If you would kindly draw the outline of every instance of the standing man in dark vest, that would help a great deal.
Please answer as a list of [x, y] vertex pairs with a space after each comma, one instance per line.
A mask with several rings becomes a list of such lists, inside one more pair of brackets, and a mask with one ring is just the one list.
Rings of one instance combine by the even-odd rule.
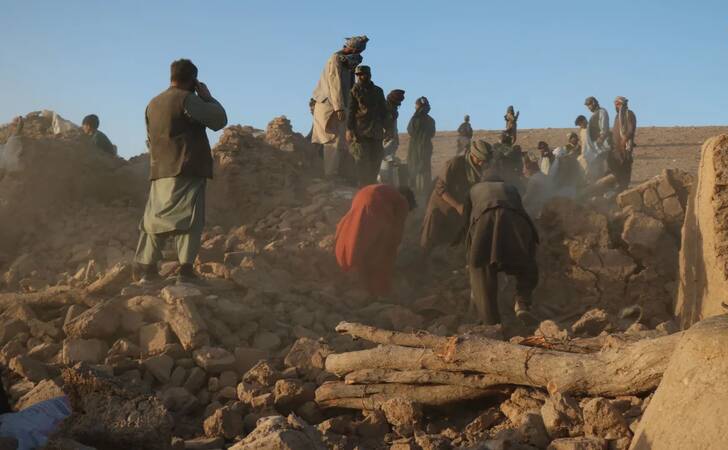
[[532, 293], [538, 283], [539, 276], [535, 253], [539, 240], [536, 228], [522, 205], [521, 198], [516, 187], [509, 184], [500, 176], [496, 154], [488, 153], [484, 162], [484, 171], [479, 182], [471, 188], [465, 211], [468, 222], [466, 248], [471, 287], [471, 308], [485, 324], [492, 325], [502, 322], [498, 306], [498, 272], [503, 272], [516, 277], [516, 294], [514, 299], [516, 316], [526, 325], [537, 323], [530, 310]]
[[157, 264], [162, 256], [162, 250], [168, 237], [174, 240], [180, 265], [177, 282], [192, 282], [196, 280], [193, 265], [200, 247], [201, 236], [205, 220], [205, 190], [207, 179], [212, 177], [213, 162], [206, 128], [218, 131], [227, 124], [227, 117], [222, 105], [213, 98], [205, 84], [197, 80], [198, 69], [190, 60], [181, 59], [171, 63], [171, 83], [169, 88], [151, 100], [146, 110], [146, 120], [150, 161], [150, 193], [140, 228], [141, 232], [135, 258], [135, 276], [142, 281], [158, 277]]

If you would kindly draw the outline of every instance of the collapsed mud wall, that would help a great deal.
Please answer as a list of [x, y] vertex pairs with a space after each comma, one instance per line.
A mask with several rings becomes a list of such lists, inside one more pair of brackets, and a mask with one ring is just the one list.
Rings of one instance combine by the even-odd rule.
[[689, 200], [686, 217], [682, 231], [682, 245], [679, 262], [680, 266], [680, 283], [674, 311], [684, 329], [704, 318], [724, 313], [723, 302], [728, 303], [728, 226], [728, 135], [721, 135], [706, 141], [703, 146], [697, 184]]

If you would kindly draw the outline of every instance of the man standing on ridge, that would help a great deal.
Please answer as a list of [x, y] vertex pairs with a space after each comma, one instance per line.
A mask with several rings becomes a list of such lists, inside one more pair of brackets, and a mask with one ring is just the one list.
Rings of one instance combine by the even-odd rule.
[[336, 52], [328, 59], [311, 97], [315, 101], [313, 117], [312, 143], [324, 145], [324, 171], [327, 176], [343, 176], [352, 181], [354, 177], [353, 170], [353, 163], [347, 151], [345, 139], [345, 129], [350, 93], [354, 80], [354, 68], [363, 61], [361, 54], [366, 48], [368, 40], [367, 36], [356, 36], [347, 39], [342, 49]]
[[151, 184], [148, 200], [140, 226], [140, 237], [135, 257], [135, 278], [144, 281], [158, 277], [157, 264], [162, 257], [162, 251], [167, 238], [174, 238], [179, 264], [178, 282], [193, 282], [197, 280], [193, 270], [193, 265], [200, 247], [201, 236], [205, 221], [205, 190], [207, 179], [212, 178], [213, 162], [206, 127], [218, 132], [227, 124], [227, 115], [221, 104], [214, 99], [206, 85], [197, 79], [198, 69], [189, 59], [180, 59], [171, 64], [171, 80], [170, 87], [151, 100], [146, 110], [146, 120], [150, 161], [150, 176]]
[[370, 66], [361, 65], [356, 68], [355, 73], [357, 80], [350, 93], [349, 112], [347, 120], [346, 139], [355, 162], [357, 181], [359, 188], [376, 182], [383, 158], [383, 137], [390, 134], [392, 125], [383, 90], [372, 82]]
[[631, 181], [633, 158], [634, 141], [637, 123], [635, 114], [628, 106], [628, 99], [619, 95], [614, 102], [616, 113], [612, 132], [613, 144], [612, 152], [609, 154], [608, 163], [611, 171], [617, 179], [619, 191], [624, 190], [628, 188]]
[[472, 127], [470, 123], [470, 116], [465, 114], [463, 123], [461, 123], [457, 130], [458, 135], [457, 142], [457, 150], [456, 155], [459, 155], [465, 153], [470, 150], [471, 143], [473, 135], [473, 131]]

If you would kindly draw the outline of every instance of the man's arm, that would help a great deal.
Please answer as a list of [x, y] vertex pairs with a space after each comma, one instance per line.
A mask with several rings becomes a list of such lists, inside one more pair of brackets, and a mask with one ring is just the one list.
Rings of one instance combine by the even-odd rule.
[[208, 99], [204, 100], [200, 96], [193, 94], [189, 94], [185, 99], [184, 104], [184, 108], [187, 115], [194, 120], [215, 131], [218, 131], [226, 126], [227, 122], [227, 118], [225, 110], [219, 102], [210, 96]]

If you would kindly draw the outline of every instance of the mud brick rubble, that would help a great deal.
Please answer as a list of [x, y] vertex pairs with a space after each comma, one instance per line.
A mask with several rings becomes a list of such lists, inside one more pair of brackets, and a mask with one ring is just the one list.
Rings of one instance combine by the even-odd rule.
[[[321, 386], [341, 379], [326, 370], [327, 356], [374, 348], [374, 343], [340, 334], [335, 329], [344, 320], [407, 333], [423, 330], [435, 336], [483, 336], [517, 344], [561, 348], [576, 340], [591, 339], [594, 352], [618, 339], [665, 336], [678, 331], [670, 310], [677, 285], [680, 231], [692, 178], [673, 169], [612, 199], [581, 204], [554, 198], [546, 207], [538, 224], [542, 243], [538, 255], [542, 281], [535, 295], [535, 313], [547, 319], [534, 329], [525, 329], [507, 314], [504, 329], [473, 325], [466, 311], [469, 292], [462, 248], [439, 249], [425, 269], [417, 257], [417, 234], [423, 211], [415, 212], [402, 247], [395, 295], [375, 302], [359, 288], [355, 277], [338, 271], [332, 253], [336, 223], [348, 208], [354, 190], [322, 179], [316, 153], [282, 116], [272, 120], [265, 132], [237, 125], [226, 128], [214, 149], [215, 177], [208, 189], [208, 223], [196, 268], [207, 280], [206, 286], [175, 285], [172, 279], [141, 287], [131, 282], [131, 265], [146, 194], [147, 159], [144, 155], [128, 160], [96, 154], [78, 132], [54, 135], [44, 114], [29, 113], [22, 141], [24, 171], [5, 175], [0, 182], [0, 229], [0, 362], [5, 369], [3, 380], [16, 410], [66, 392], [75, 410], [46, 448], [224, 449], [516, 449], [627, 449], [653, 391], [610, 397], [550, 391], [544, 387], [508, 385], [497, 394], [434, 407], [394, 396], [373, 410], [329, 408], [315, 400]], [[174, 253], [170, 249], [161, 270], [165, 277], [175, 273]], [[507, 301], [513, 285], [504, 286], [500, 297]], [[0, 144], [7, 139], [7, 128], [0, 127]]]

